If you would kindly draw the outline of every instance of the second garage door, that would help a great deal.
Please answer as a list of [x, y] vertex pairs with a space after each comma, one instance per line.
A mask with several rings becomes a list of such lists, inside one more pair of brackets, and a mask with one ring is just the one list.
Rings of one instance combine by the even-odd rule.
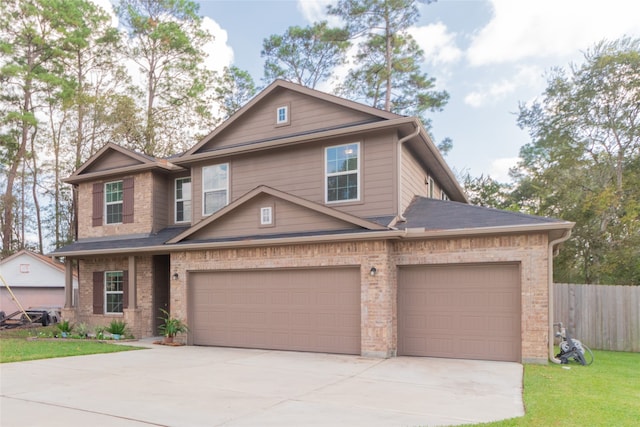
[[356, 354], [360, 354], [360, 267], [344, 268], [290, 269], [237, 271], [196, 272], [189, 274], [189, 294], [190, 328], [193, 344], [219, 346]]
[[520, 273], [518, 264], [463, 264], [439, 266], [408, 266], [399, 268], [398, 303], [398, 355], [406, 355], [508, 361], [520, 361], [521, 346], [520, 295]]

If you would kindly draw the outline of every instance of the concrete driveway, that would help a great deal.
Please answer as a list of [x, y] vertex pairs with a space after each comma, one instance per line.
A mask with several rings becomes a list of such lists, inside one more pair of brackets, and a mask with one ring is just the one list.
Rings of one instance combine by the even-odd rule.
[[353, 356], [224, 348], [158, 346], [144, 341], [136, 344], [147, 346], [147, 350], [4, 364], [0, 365], [0, 425], [7, 427], [31, 425], [54, 426], [288, 426], [432, 426], [485, 422], [524, 415], [522, 399], [522, 366], [517, 363], [402, 357], [383, 360]]

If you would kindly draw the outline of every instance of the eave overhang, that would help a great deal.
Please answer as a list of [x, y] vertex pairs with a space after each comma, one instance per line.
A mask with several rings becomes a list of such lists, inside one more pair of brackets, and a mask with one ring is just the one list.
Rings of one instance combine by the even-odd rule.
[[512, 234], [549, 233], [551, 237], [564, 234], [566, 230], [571, 230], [576, 223], [570, 222], [555, 222], [542, 224], [513, 226], [499, 226], [493, 227], [438, 230], [413, 229], [358, 232], [352, 233], [319, 235], [315, 236], [271, 238], [250, 238], [239, 240], [230, 240], [210, 242], [185, 242], [174, 244], [167, 244], [144, 247], [124, 247], [109, 249], [86, 250], [54, 253], [50, 255], [57, 257], [73, 257], [100, 256], [124, 254], [141, 254], [164, 253], [203, 250], [230, 249], [250, 247], [257, 247], [340, 242], [384, 240], [415, 240], [422, 239], [427, 240], [448, 238], [471, 237]]

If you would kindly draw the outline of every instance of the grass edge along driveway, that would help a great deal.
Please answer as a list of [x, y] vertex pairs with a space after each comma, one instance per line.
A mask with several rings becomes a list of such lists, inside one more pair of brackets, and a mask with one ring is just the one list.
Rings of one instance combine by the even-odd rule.
[[564, 427], [583, 426], [608, 426], [625, 427], [637, 426], [640, 419], [640, 353], [601, 351], [594, 351], [595, 361], [591, 366], [582, 366], [573, 362], [568, 365], [524, 365], [524, 394], [525, 416], [491, 423], [474, 424], [473, 427], [542, 426], [560, 426]]
[[2, 338], [0, 341], [0, 363], [7, 363], [41, 359], [75, 356], [105, 353], [110, 353], [142, 349], [142, 347], [137, 347], [125, 345], [118, 345], [101, 341], [89, 340], [44, 339], [40, 339], [28, 340], [24, 338]]

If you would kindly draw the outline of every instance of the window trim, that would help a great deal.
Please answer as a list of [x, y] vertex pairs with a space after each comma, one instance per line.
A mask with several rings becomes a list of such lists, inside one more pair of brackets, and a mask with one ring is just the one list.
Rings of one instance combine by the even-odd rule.
[[[116, 180], [103, 183], [103, 190], [104, 194], [103, 198], [104, 206], [104, 224], [107, 225], [124, 224], [124, 180]], [[121, 187], [121, 200], [114, 202], [107, 202], [108, 193], [106, 185], [120, 183]], [[120, 221], [116, 222], [109, 222], [108, 206], [116, 205], [121, 204]]]
[[[276, 127], [289, 125], [291, 123], [290, 116], [290, 103], [286, 103], [286, 104], [281, 105], [276, 108]], [[285, 117], [283, 121], [280, 118], [280, 110], [284, 110]]]
[[[266, 228], [275, 226], [275, 219], [274, 212], [275, 210], [273, 205], [261, 206], [258, 212], [259, 218], [258, 224], [260, 228]], [[265, 222], [265, 214], [268, 210], [268, 222]]]
[[[124, 270], [107, 270], [109, 271], [104, 271], [103, 276], [104, 280], [103, 285], [103, 306], [104, 306], [103, 310], [105, 315], [123, 315], [125, 306], [125, 299], [124, 295], [125, 291], [124, 287], [125, 285], [124, 274]], [[120, 273], [121, 280], [122, 284], [122, 291], [107, 291], [107, 275], [110, 273]], [[108, 295], [121, 295], [121, 302], [123, 310], [122, 312], [114, 312], [108, 311]]]
[[[187, 177], [182, 177], [174, 179], [174, 223], [187, 223], [192, 221], [193, 213], [192, 205], [193, 193], [193, 186], [191, 185], [190, 194], [190, 198], [188, 199], [183, 198], [179, 200], [177, 196], [178, 190], [178, 181], [189, 180], [189, 184], [192, 184], [191, 176]], [[178, 220], [178, 202], [183, 202], [183, 216], [184, 214], [184, 202], [189, 200], [190, 204], [190, 216], [188, 219]], [[184, 196], [184, 189], [183, 194]]]
[[[206, 193], [211, 192], [224, 190], [226, 197], [225, 204], [223, 207], [229, 204], [229, 192], [230, 170], [229, 163], [222, 163], [211, 165], [201, 167], [202, 197], [202, 217], [210, 216], [219, 210], [214, 211], [206, 214], [205, 208], [206, 210], [205, 197]], [[226, 166], [226, 188], [205, 188], [205, 175], [204, 170], [208, 168], [219, 167], [222, 166]]]
[[[326, 204], [332, 204], [347, 203], [360, 202], [362, 198], [361, 175], [361, 163], [362, 153], [360, 141], [328, 146], [324, 147], [324, 179], [325, 201]], [[334, 148], [345, 147], [356, 144], [358, 152], [357, 161], [357, 167], [355, 171], [342, 172], [329, 174], [327, 170], [328, 157], [327, 159], [328, 150]], [[355, 173], [357, 178], [357, 197], [353, 199], [338, 200], [328, 201], [329, 192], [328, 186], [329, 184], [329, 177], [351, 174]]]
[[435, 198], [435, 182], [433, 178], [429, 177], [428, 186], [429, 186], [428, 190], [429, 194], [429, 198]]

